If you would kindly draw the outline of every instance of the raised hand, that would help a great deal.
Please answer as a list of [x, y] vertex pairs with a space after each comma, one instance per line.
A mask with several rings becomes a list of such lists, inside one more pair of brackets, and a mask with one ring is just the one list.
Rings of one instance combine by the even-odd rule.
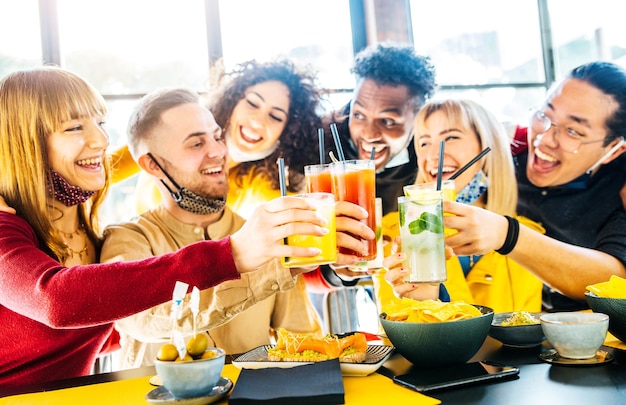
[[404, 282], [403, 278], [408, 274], [408, 270], [401, 265], [407, 256], [403, 253], [397, 253], [401, 245], [401, 237], [396, 237], [391, 248], [392, 254], [384, 258], [383, 265], [387, 270], [384, 276], [386, 282], [392, 286], [395, 296], [401, 298], [405, 297], [417, 300], [422, 300], [431, 299], [435, 300], [439, 298], [439, 283], [412, 283]]
[[255, 270], [272, 259], [288, 256], [293, 257], [310, 257], [318, 255], [320, 251], [316, 248], [306, 248], [286, 245], [282, 242], [288, 236], [298, 234], [305, 234], [321, 236], [329, 231], [322, 226], [326, 225], [326, 220], [315, 212], [315, 207], [307, 203], [305, 199], [293, 197], [281, 197], [258, 206], [246, 222], [243, 227], [230, 237], [233, 258], [240, 272], [247, 272]]
[[490, 211], [470, 205], [455, 202], [443, 201], [443, 211], [454, 215], [444, 217], [444, 226], [447, 228], [457, 229], [457, 233], [453, 235], [446, 237], [446, 244], [451, 247], [456, 255], [483, 254], [492, 250], [498, 249], [503, 245], [507, 235], [508, 223], [505, 217]]

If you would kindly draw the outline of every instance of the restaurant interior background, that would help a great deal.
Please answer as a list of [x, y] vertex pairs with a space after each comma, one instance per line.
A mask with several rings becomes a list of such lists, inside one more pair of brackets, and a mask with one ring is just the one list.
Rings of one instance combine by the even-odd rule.
[[[339, 107], [349, 99], [355, 81], [349, 71], [355, 54], [369, 44], [386, 41], [413, 43], [418, 53], [430, 56], [437, 70], [438, 94], [434, 97], [465, 96], [481, 102], [505, 122], [525, 124], [529, 110], [540, 102], [547, 88], [571, 68], [592, 60], [609, 60], [626, 67], [626, 28], [622, 24], [626, 3], [610, 0], [366, 0], [0, 0], [0, 77], [16, 69], [54, 63], [79, 74], [94, 85], [107, 99], [110, 111], [107, 121], [112, 149], [124, 144], [127, 119], [133, 106], [145, 93], [164, 86], [185, 86], [203, 93], [211, 86], [211, 75], [221, 63], [228, 70], [238, 63], [251, 59], [266, 60], [287, 57], [318, 72], [319, 86], [325, 90], [323, 109], [327, 111]], [[105, 223], [127, 219], [134, 199], [135, 177], [113, 186], [102, 217]], [[348, 320], [348, 327], [376, 331], [377, 321], [369, 315], [372, 301], [357, 288], [355, 299], [361, 303], [356, 318]]]

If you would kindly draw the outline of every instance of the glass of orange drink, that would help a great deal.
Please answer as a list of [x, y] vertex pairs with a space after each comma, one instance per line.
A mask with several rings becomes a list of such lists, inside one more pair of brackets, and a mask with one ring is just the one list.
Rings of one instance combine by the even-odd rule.
[[287, 257], [281, 258], [281, 264], [285, 267], [300, 267], [325, 264], [337, 262], [336, 226], [335, 205], [335, 197], [332, 193], [315, 192], [297, 195], [296, 197], [305, 198], [316, 207], [317, 213], [324, 217], [328, 222], [325, 227], [329, 232], [323, 236], [307, 235], [292, 235], [286, 238], [286, 243], [291, 246], [310, 247], [315, 247], [320, 249], [320, 254], [312, 257]]
[[[376, 232], [376, 213], [375, 166], [373, 160], [348, 160], [334, 162], [329, 165], [332, 177], [333, 192], [337, 200], [351, 202], [360, 206], [368, 212], [368, 217], [361, 221], [365, 224], [374, 232]], [[377, 240], [360, 239], [368, 251], [364, 254], [340, 247], [340, 253], [355, 255], [363, 261], [367, 261], [375, 259], [377, 255]]]

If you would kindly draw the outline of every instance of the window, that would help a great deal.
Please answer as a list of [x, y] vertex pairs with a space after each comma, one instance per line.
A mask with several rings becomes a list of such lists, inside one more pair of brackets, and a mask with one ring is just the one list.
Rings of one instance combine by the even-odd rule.
[[410, 4], [414, 43], [418, 53], [430, 56], [437, 71], [437, 81], [441, 89], [435, 97], [468, 97], [480, 102], [496, 114], [503, 121], [515, 121], [525, 116], [529, 106], [535, 105], [545, 92], [545, 79], [537, 4], [537, 0], [521, 0], [514, 2], [505, 2], [497, 0], [441, 0], [434, 2], [411, 0]]
[[203, 0], [178, 1], [174, 0], [110, 0], [104, 1], [58, 0], [59, 36], [62, 66], [84, 77], [105, 95], [143, 94], [165, 86], [183, 86], [199, 91], [206, 90], [205, 85], [209, 76], [207, 40]]
[[[354, 88], [355, 81], [350, 71], [354, 57], [349, 4], [349, 0], [317, 0], [313, 2], [307, 2], [288, 0], [221, 0], [219, 4], [219, 15], [224, 67], [226, 71], [231, 70], [236, 64], [252, 59], [264, 61], [280, 58], [287, 58], [301, 65], [310, 67], [317, 75], [320, 87], [333, 90]], [[330, 105], [325, 108], [338, 108], [349, 96], [334, 95], [329, 100]]]
[[0, 2], [0, 77], [19, 69], [40, 65], [42, 58], [42, 53], [41, 34], [39, 20], [39, 9], [37, 0], [23, 0], [18, 2], [10, 1]]
[[576, 66], [594, 60], [603, 60], [612, 61], [626, 68], [626, 47], [624, 43], [624, 15], [626, 11], [626, 3], [607, 0], [595, 0], [592, 7], [588, 1], [578, 0], [560, 1], [548, 0], [548, 8], [550, 16], [556, 75], [560, 77]]

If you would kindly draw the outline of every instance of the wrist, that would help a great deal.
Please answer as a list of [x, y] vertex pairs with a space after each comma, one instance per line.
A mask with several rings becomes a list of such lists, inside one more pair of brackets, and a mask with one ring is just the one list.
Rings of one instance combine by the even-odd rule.
[[504, 243], [500, 248], [495, 250], [498, 253], [502, 255], [506, 255], [510, 253], [515, 247], [517, 243], [519, 235], [519, 223], [517, 219], [504, 215], [508, 225], [507, 232]]

